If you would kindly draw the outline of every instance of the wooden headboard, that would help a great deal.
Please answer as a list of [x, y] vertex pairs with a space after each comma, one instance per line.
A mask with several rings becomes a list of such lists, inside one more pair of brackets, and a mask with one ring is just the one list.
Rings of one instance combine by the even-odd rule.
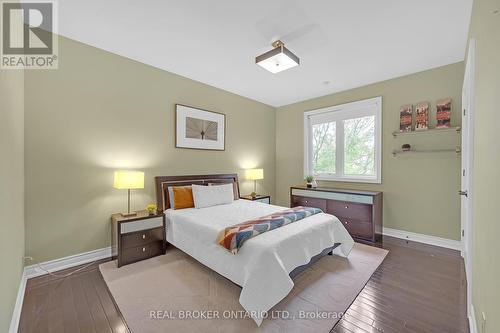
[[169, 198], [168, 187], [173, 186], [188, 186], [194, 184], [200, 185], [219, 184], [223, 184], [232, 183], [233, 185], [235, 200], [239, 198], [239, 187], [237, 174], [215, 174], [213, 175], [201, 175], [179, 176], [159, 176], [155, 177], [155, 182], [157, 202], [158, 211], [163, 212], [170, 207], [170, 202]]

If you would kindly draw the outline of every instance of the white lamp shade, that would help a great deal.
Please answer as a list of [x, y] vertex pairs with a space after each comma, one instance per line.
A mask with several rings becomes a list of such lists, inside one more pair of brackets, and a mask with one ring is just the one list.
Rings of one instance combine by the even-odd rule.
[[264, 174], [263, 169], [247, 169], [245, 172], [246, 179], [251, 180], [259, 180], [264, 179]]
[[117, 189], [144, 189], [144, 172], [136, 171], [115, 171], [114, 176], [114, 183], [113, 187]]
[[285, 47], [282, 45], [271, 50], [257, 57], [256, 58], [256, 64], [273, 73], [277, 73], [299, 65], [300, 63], [300, 59]]
[[280, 53], [257, 63], [257, 64], [270, 72], [274, 74], [294, 67], [300, 65], [284, 53]]

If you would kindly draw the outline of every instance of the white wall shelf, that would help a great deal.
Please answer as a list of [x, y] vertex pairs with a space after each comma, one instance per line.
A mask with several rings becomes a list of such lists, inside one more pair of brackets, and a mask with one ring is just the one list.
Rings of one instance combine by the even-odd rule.
[[406, 151], [400, 150], [393, 150], [392, 154], [395, 156], [399, 154], [405, 154], [424, 153], [436, 153], [453, 152], [457, 154], [461, 154], [461, 148], [457, 146], [454, 150], [453, 148], [447, 149], [427, 149], [417, 150], [419, 149]]

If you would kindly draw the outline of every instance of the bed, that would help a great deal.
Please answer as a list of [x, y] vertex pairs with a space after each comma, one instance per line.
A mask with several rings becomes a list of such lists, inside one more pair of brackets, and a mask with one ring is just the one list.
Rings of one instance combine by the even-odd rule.
[[[242, 287], [239, 302], [259, 326], [268, 311], [290, 292], [294, 284], [290, 274], [299, 267], [307, 264], [314, 258], [337, 245], [333, 250], [335, 255], [348, 256], [354, 244], [353, 240], [336, 216], [320, 213], [271, 231], [262, 234], [245, 242], [237, 254], [232, 254], [216, 242], [217, 236], [225, 227], [287, 209], [288, 208], [252, 201], [239, 199], [239, 188], [237, 174], [225, 174], [221, 175], [175, 176], [156, 177], [156, 188], [159, 208], [164, 212], [166, 227], [166, 241], [208, 267]], [[229, 204], [198, 209], [194, 208], [176, 210], [170, 209], [170, 204], [168, 187], [196, 184], [203, 185], [226, 184], [233, 183], [234, 201]]]

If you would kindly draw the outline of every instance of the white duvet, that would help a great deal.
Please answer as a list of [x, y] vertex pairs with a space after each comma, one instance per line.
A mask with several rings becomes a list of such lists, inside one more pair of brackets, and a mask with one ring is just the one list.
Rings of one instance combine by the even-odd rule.
[[237, 200], [230, 204], [216, 206], [199, 209], [193, 208], [178, 210], [169, 209], [165, 211], [167, 222], [167, 241], [210, 268], [242, 287], [239, 302], [260, 327], [266, 311], [268, 311], [290, 292], [294, 284], [289, 274], [294, 268], [308, 263], [312, 257], [337, 243], [342, 244], [333, 251], [338, 255], [347, 256], [355, 243], [341, 223], [335, 216], [323, 213], [317, 214], [274, 230], [264, 233], [246, 241], [237, 254], [234, 255], [216, 243], [218, 233], [226, 227], [255, 218], [261, 217], [287, 208], [245, 200]]

